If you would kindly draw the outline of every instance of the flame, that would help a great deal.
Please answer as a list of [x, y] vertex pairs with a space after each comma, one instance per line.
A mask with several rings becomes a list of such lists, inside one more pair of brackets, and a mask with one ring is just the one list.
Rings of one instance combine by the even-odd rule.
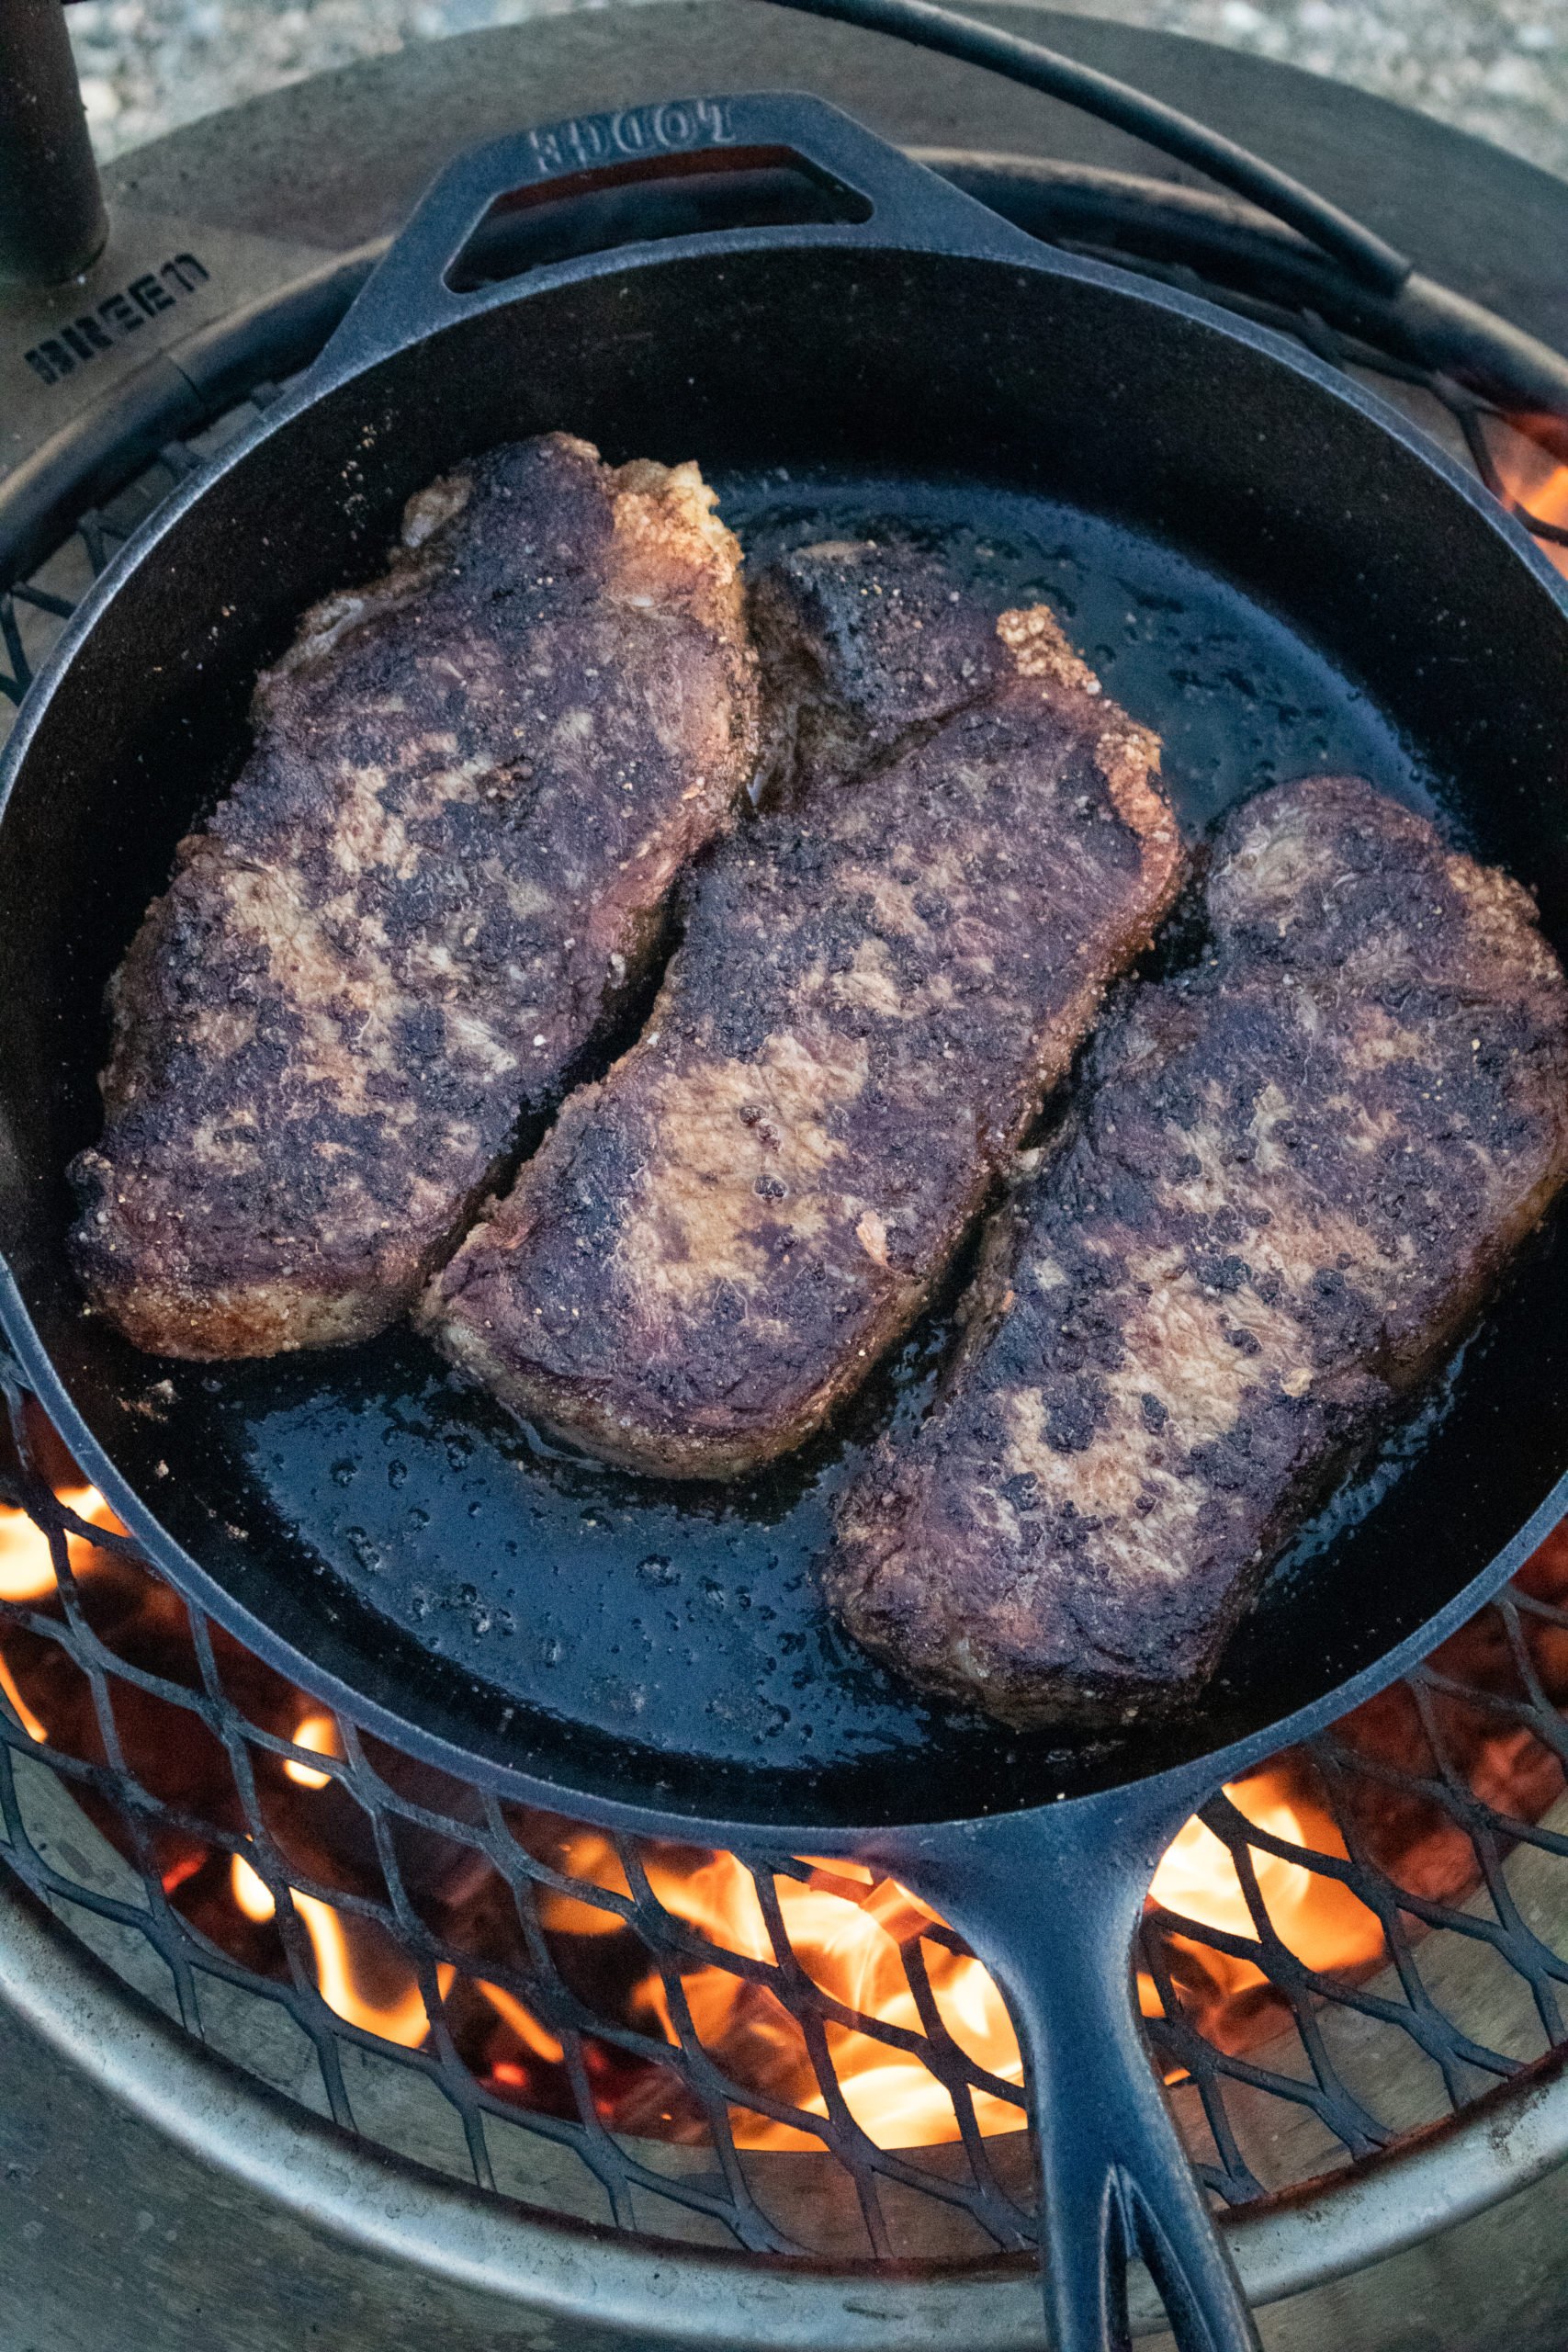
[[[623, 1840], [522, 1809], [514, 1834], [564, 1882], [537, 1894], [538, 1922], [570, 1946], [557, 1956], [585, 2011], [611, 2030], [573, 2033], [574, 2081], [563, 2085], [564, 2045], [515, 1994], [475, 1971], [486, 1966], [526, 1984], [531, 1928], [518, 1920], [495, 1871], [434, 1840], [413, 1858], [431, 1932], [465, 1958], [460, 1997], [451, 1999], [457, 1968], [440, 1963], [428, 2010], [413, 1965], [378, 1919], [288, 1887], [288, 1907], [307, 1932], [316, 1985], [333, 2012], [367, 2033], [410, 2050], [427, 2043], [438, 1996], [451, 2048], [475, 2076], [549, 2114], [573, 2114], [585, 2086], [607, 2129], [690, 2140], [706, 2132], [701, 2098], [648, 2053], [696, 2038], [726, 2078], [735, 2143], [743, 2149], [817, 2149], [829, 2112], [793, 1997], [803, 1973], [829, 2005], [819, 2023], [845, 2108], [867, 2136], [886, 2149], [954, 2142], [960, 2132], [953, 2098], [922, 2059], [931, 2013], [916, 1962], [947, 2035], [996, 2086], [972, 2096], [982, 2132], [1019, 2131], [1023, 2067], [998, 1986], [921, 1899], [859, 1860], [803, 1858], [797, 1874], [749, 1870], [737, 1857]], [[1188, 1823], [1160, 1862], [1150, 1900], [1186, 1924], [1159, 1930], [1182, 2008], [1219, 2047], [1243, 2052], [1283, 2017], [1231, 1851], [1197, 1821]], [[1273, 1936], [1321, 1974], [1378, 1966], [1385, 1955], [1380, 1921], [1347, 1886], [1318, 1870], [1251, 1846], [1249, 1861]], [[243, 1851], [211, 1873], [214, 1853], [186, 1842], [168, 1856], [163, 1883], [197, 1929], [239, 1961], [285, 1978], [297, 1949], [250, 1933], [275, 1917], [278, 1899]], [[1475, 1882], [1469, 1838], [1436, 1805], [1355, 1815], [1379, 1864], [1458, 1902]], [[0, 1656], [0, 1690], [28, 1738], [96, 1754], [82, 1690], [62, 1668], [57, 1646], [19, 1627], [9, 1657]], [[1562, 1788], [1561, 1767], [1538, 1739], [1461, 1719], [1462, 1773], [1487, 1804], [1536, 1819]], [[1302, 1758], [1286, 1757], [1227, 1792], [1247, 1821], [1311, 1858], [1346, 1859], [1339, 1829], [1309, 1790]], [[127, 1562], [116, 1565], [114, 1644], [148, 1671], [189, 1680], [191, 1637], [185, 1611], [157, 1579]], [[292, 1808], [290, 1867], [315, 1883], [376, 1886], [378, 1860], [356, 1805]], [[283, 1775], [301, 1790], [321, 1790], [345, 1752], [334, 1716], [287, 1685], [263, 1709], [267, 1734], [295, 1725]], [[51, 1602], [56, 1580], [49, 1543], [21, 1512], [0, 1509], [0, 1602]], [[1364, 1752], [1425, 1767], [1426, 1735], [1401, 1713], [1393, 1692], [1346, 1720]], [[126, 1712], [131, 1769], [151, 1770], [181, 1737], [181, 1720], [153, 1709]], [[1539, 449], [1517, 486], [1542, 515], [1568, 514], [1568, 464], [1553, 469]], [[644, 1873], [655, 1897], [684, 1929], [654, 1966], [635, 1932]], [[1568, 1597], [1568, 1521], [1529, 1564], [1545, 1599]], [[1461, 1679], [1495, 1680], [1496, 1629], [1480, 1618], [1450, 1646], [1471, 1645]], [[58, 1496], [83, 1527], [120, 1532], [97, 1490], [77, 1482]], [[1542, 1633], [1531, 1645], [1553, 1702], [1568, 1703], [1568, 1644], [1549, 1654]], [[86, 1534], [67, 1538], [73, 1572], [107, 1574], [107, 1555]], [[232, 1792], [202, 1789], [199, 1753], [190, 1752], [191, 1807], [221, 1814]], [[85, 1791], [83, 1804], [126, 1851], [124, 1822]], [[1241, 1948], [1225, 1955], [1201, 1942], [1202, 1929], [1223, 1932]], [[1142, 1975], [1138, 1990], [1146, 2015], [1162, 2007], [1154, 1980]], [[909, 2051], [888, 2046], [871, 2025], [907, 2034]]]
[[[1505, 424], [1494, 431], [1492, 454], [1505, 490], [1540, 521], [1568, 527], [1568, 469], [1526, 430], [1530, 420], [1521, 419], [1517, 426]], [[1559, 570], [1568, 573], [1568, 545], [1540, 539], [1541, 550]]]
[[[778, 1876], [773, 1887], [794, 1960], [823, 1992], [847, 2008], [922, 2037], [925, 2030], [905, 1962], [909, 1945], [919, 1940], [933, 1997], [947, 2031], [975, 2063], [1003, 2082], [1022, 2085], [1022, 2067], [1016, 2037], [998, 1986], [982, 1963], [928, 1935], [938, 1915], [896, 1881], [876, 1881], [861, 1865], [817, 1863], [808, 1881]], [[808, 2117], [829, 2112], [797, 2030], [781, 2010], [759, 2009], [756, 1984], [720, 1965], [681, 1965], [642, 1980], [632, 2007], [674, 2046], [681, 2040], [671, 2005], [676, 1980], [694, 2034], [721, 2062], [748, 2037], [782, 2060], [768, 2086]], [[829, 2019], [824, 2029], [846, 2107], [868, 2137], [885, 2149], [956, 2141], [961, 2131], [951, 2096], [916, 2053], [895, 2050], [870, 2034]], [[1305, 1866], [1252, 1848], [1253, 1868], [1274, 1932], [1303, 1963], [1326, 1973], [1376, 1961], [1384, 1951], [1381, 1923], [1347, 1886]], [[719, 1853], [694, 1868], [649, 1860], [649, 1881], [664, 1906], [722, 1951], [764, 1964], [776, 1961], [757, 1880], [735, 1856]], [[1256, 1941], [1257, 1932], [1230, 1850], [1196, 1818], [1187, 1824], [1159, 1864], [1149, 1900], [1192, 1922]], [[1286, 1774], [1268, 1771], [1229, 1789], [1233, 1803], [1258, 1827], [1309, 1851], [1347, 1859], [1343, 1838], [1327, 1813], [1289, 1786]], [[1264, 1970], [1243, 1957], [1215, 1952], [1190, 1938], [1179, 1939], [1216, 1995], [1231, 1997], [1268, 1983]], [[809, 2146], [802, 2131], [739, 2107], [730, 2115], [737, 2144], [753, 2149]], [[995, 2093], [974, 2094], [976, 2118], [982, 2133], [1021, 2129], [1020, 2106]], [[1144, 2012], [1157, 2015], [1160, 2003], [1151, 1978], [1139, 1977]]]
[[276, 1911], [275, 1898], [259, 1875], [243, 1856], [235, 1855], [231, 1865], [231, 1883], [233, 1898], [243, 1915], [253, 1922], [261, 1923], [273, 1918]]
[[[418, 2048], [430, 2031], [430, 2019], [417, 1982], [412, 1982], [394, 2002], [379, 2005], [367, 1998], [356, 1985], [344, 1923], [331, 1904], [293, 1890], [292, 1904], [306, 1926], [313, 1949], [319, 1990], [327, 2006], [347, 2021], [399, 2047]], [[444, 1996], [456, 1972], [445, 1964], [437, 1971], [440, 1990]]]
[[[319, 1754], [341, 1758], [342, 1749], [334, 1718], [324, 1712], [310, 1712], [299, 1719], [293, 1735], [295, 1745]], [[330, 1785], [332, 1775], [290, 1758], [284, 1761], [283, 1771], [293, 1782], [309, 1789], [320, 1789]]]
[[[58, 1581], [49, 1538], [24, 1510], [0, 1506], [0, 1601], [18, 1603], [49, 1600], [57, 1592]], [[60, 1489], [57, 1499], [78, 1519], [120, 1534], [125, 1532], [96, 1487], [87, 1485]], [[29, 1738], [39, 1744], [47, 1744], [48, 1729], [25, 1700], [4, 1657], [0, 1655], [0, 1690]], [[89, 1569], [98, 1555], [85, 1538], [69, 1534], [65, 1540], [73, 1568], [79, 1576]]]
[[[811, 2149], [820, 2144], [809, 2126], [830, 2113], [781, 1973], [781, 1957], [846, 2012], [901, 2030], [924, 2046], [927, 2030], [908, 1963], [918, 1944], [931, 1996], [951, 2040], [999, 2085], [1022, 2086], [1020, 2047], [997, 1984], [978, 1959], [949, 1948], [939, 1916], [909, 1890], [852, 1860], [807, 1860], [807, 1876], [756, 1875], [735, 1855], [649, 1849], [642, 1860], [654, 1897], [714, 1951], [714, 1959], [678, 1953], [633, 1982], [622, 2014], [674, 2048], [694, 2035], [731, 2080], [730, 2128], [740, 2149]], [[393, 1956], [374, 1925], [290, 1886], [288, 1901], [310, 1938], [317, 1985], [327, 2006], [348, 2022], [400, 2048], [427, 2042], [432, 2018], [411, 1965]], [[821, 2025], [844, 2108], [874, 2144], [890, 2150], [953, 2143], [962, 2135], [953, 2097], [915, 2049], [898, 2050], [856, 2024], [828, 2016]], [[1348, 1887], [1305, 1865], [1252, 1848], [1252, 1866], [1274, 1933], [1304, 1963], [1325, 1973], [1375, 1962], [1384, 1951], [1380, 1922]], [[1155, 1877], [1149, 1901], [1186, 1921], [1256, 1944], [1257, 1931], [1229, 1848], [1194, 1818], [1171, 1844]], [[538, 1915], [548, 1931], [595, 1940], [626, 1933], [622, 1912], [592, 1899], [595, 1890], [627, 1904], [634, 1894], [615, 1841], [596, 1831], [573, 1832], [560, 1846], [560, 1870], [585, 1891], [545, 1891]], [[1223, 2040], [1228, 2020], [1252, 2014], [1269, 1980], [1256, 1962], [1168, 1930], [1184, 2002], [1195, 2001], [1202, 2030]], [[1306, 1852], [1346, 1859], [1345, 1844], [1330, 1815], [1295, 1785], [1300, 1774], [1276, 1768], [1233, 1786], [1227, 1793], [1247, 1820]], [[564, 2047], [516, 1995], [478, 1974], [467, 1981], [516, 2039], [516, 2052], [490, 2062], [489, 2080], [522, 2098], [531, 2091], [530, 2061], [559, 2067]], [[241, 1917], [260, 1925], [276, 1917], [276, 1896], [243, 1855], [232, 1857], [230, 1895]], [[319, 1756], [342, 1754], [335, 1718], [299, 1698], [295, 1745]], [[1022, 2106], [1001, 2092], [974, 2089], [975, 2121], [984, 2134], [1021, 2129]], [[46, 1737], [0, 1659], [0, 1684], [32, 1738]], [[318, 1789], [332, 1776], [288, 1757], [283, 1769], [299, 1787]], [[1141, 1974], [1137, 1991], [1145, 2015], [1161, 2009], [1153, 1979]], [[173, 1866], [170, 1891], [197, 1874], [198, 1860]], [[445, 1962], [436, 1972], [444, 2001], [457, 1973]], [[798, 2125], [761, 2110], [769, 2104], [795, 2109]], [[96, 1499], [86, 1492], [71, 1503], [85, 1519]], [[721, 1956], [751, 1964], [749, 1975], [719, 1963]]]
[[[306, 1928], [312, 1946], [318, 1987], [324, 2002], [342, 2018], [398, 2047], [417, 2048], [426, 2040], [430, 2030], [429, 2016], [417, 1981], [411, 1981], [404, 1991], [389, 2003], [372, 2001], [356, 1984], [346, 1925], [332, 1904], [290, 1888], [291, 1905]], [[231, 1883], [234, 1900], [245, 1917], [261, 1924], [276, 1916], [276, 1899], [252, 1865], [238, 1854], [231, 1864]], [[444, 1998], [457, 1973], [448, 1963], [437, 1967], [438, 1989]]]
[[49, 1538], [26, 1513], [14, 1508], [0, 1509], [0, 1600], [18, 1603], [44, 1599], [55, 1593], [57, 1583]]
[[[544, 2028], [520, 2000], [489, 1981], [475, 1979], [478, 1990], [530, 2050], [551, 2064], [560, 2064], [565, 2055], [563, 2044]], [[503, 2081], [515, 2075], [520, 2083], [524, 2078], [520, 2070], [503, 2061], [491, 2070]]]
[[[823, 1992], [847, 2007], [921, 2037], [925, 2030], [905, 1962], [906, 1949], [940, 1923], [934, 1912], [894, 1881], [871, 1882], [855, 1865], [816, 1866], [807, 1882], [779, 1875], [773, 1883], [783, 1926], [796, 1962]], [[829, 2019], [825, 2030], [843, 2100], [853, 2119], [876, 2144], [889, 2149], [956, 2141], [961, 2131], [951, 2096], [916, 2053], [899, 2051], [863, 2032]], [[776, 1960], [756, 1881], [735, 1856], [719, 1852], [694, 1871], [648, 1861], [649, 1881], [665, 1906], [720, 1948], [757, 1962]], [[975, 2062], [1003, 2081], [1022, 2083], [1021, 2057], [1001, 1996], [980, 1962], [927, 1939], [922, 1955], [933, 1996], [947, 2030]], [[721, 1967], [698, 1965], [680, 1972], [680, 1985], [696, 2036], [720, 2058], [754, 1992], [748, 1981]], [[827, 2118], [828, 2109], [795, 2027], [781, 2009], [750, 2018], [751, 2029], [785, 2058], [794, 2079], [778, 2083], [774, 2093], [807, 2114]], [[750, 2149], [815, 2145], [797, 2129], [739, 2107], [730, 2117], [737, 2144]], [[642, 1983], [633, 2000], [673, 2044], [679, 2041], [665, 1981], [656, 1973]], [[1021, 2128], [1021, 2109], [995, 2093], [974, 2094], [975, 2115], [983, 2132]]]
[[4, 1657], [0, 1654], [0, 1690], [28, 1736], [37, 1743], [45, 1744], [48, 1736], [46, 1728], [26, 1702]]
[[[1325, 1973], [1359, 1967], [1382, 1957], [1385, 1939], [1378, 1918], [1346, 1884], [1304, 1866], [1252, 1846], [1249, 1850], [1260, 1896], [1276, 1936], [1303, 1964]], [[1159, 1863], [1150, 1891], [1150, 1903], [1194, 1923], [1257, 1941], [1257, 1928], [1230, 1849], [1196, 1817], [1187, 1822]], [[1258, 1827], [1308, 1850], [1347, 1860], [1347, 1849], [1337, 1826], [1323, 1808], [1290, 1789], [1285, 1774], [1271, 1770], [1228, 1787], [1226, 1793], [1240, 1813]], [[1265, 1971], [1248, 1960], [1179, 1937], [1182, 1952], [1196, 1962], [1214, 1992], [1231, 1998], [1269, 1982]], [[1161, 2004], [1152, 1978], [1140, 1973], [1137, 1988], [1144, 2015], [1159, 2015]]]
[[[611, 1838], [590, 1830], [569, 1838], [559, 1862], [563, 1874], [631, 1901], [631, 1890]], [[602, 1906], [554, 1889], [546, 1891], [540, 1898], [540, 1917], [546, 1928], [557, 1932], [596, 1937], [622, 1932], [626, 1924], [622, 1913], [607, 1906]]]
[[[48, 1599], [56, 1592], [57, 1579], [49, 1539], [26, 1512], [13, 1508], [0, 1508], [0, 1600], [19, 1603]], [[124, 1531], [96, 1487], [86, 1486], [61, 1490], [57, 1499], [79, 1520], [121, 1534]], [[67, 1535], [67, 1546], [73, 1567], [81, 1574], [96, 1557], [94, 1548], [84, 1537]]]

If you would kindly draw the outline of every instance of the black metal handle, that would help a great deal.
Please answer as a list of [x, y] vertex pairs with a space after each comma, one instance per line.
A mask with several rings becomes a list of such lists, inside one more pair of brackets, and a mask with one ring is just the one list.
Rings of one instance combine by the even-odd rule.
[[930, 1835], [917, 1855], [893, 1848], [876, 1856], [941, 1909], [1006, 1988], [1028, 2062], [1040, 2158], [1043, 2286], [1053, 2352], [1130, 2352], [1124, 2267], [1133, 2255], [1145, 2260], [1163, 2301], [1180, 2352], [1258, 2352], [1258, 2339], [1227, 2251], [1207, 2208], [1149, 2055], [1133, 1997], [1132, 1949], [1146, 1891], [1161, 1854], [1208, 1786], [1181, 1787], [1174, 1797], [1167, 1785], [1152, 1804], [1137, 1788]]
[[1191, 165], [1292, 227], [1343, 265], [1358, 279], [1386, 296], [1396, 292], [1411, 273], [1411, 263], [1382, 238], [1290, 175], [1200, 122], [1110, 75], [1013, 34], [956, 15], [926, 0], [773, 0], [774, 5], [874, 30], [1000, 74], [1099, 118]]
[[[762, 94], [680, 99], [583, 117], [513, 134], [458, 157], [434, 183], [327, 345], [313, 374], [338, 376], [464, 315], [513, 299], [515, 289], [501, 284], [465, 288], [449, 283], [457, 259], [498, 201], [558, 182], [591, 184], [593, 175], [642, 168], [651, 176], [732, 153], [739, 164], [760, 154], [790, 156], [864, 199], [863, 217], [791, 227], [789, 240], [913, 248], [1013, 259], [1038, 254], [1028, 236], [820, 99], [802, 94]], [[705, 250], [768, 241], [769, 230], [719, 230], [696, 239]], [[548, 265], [549, 278], [581, 275], [607, 266], [602, 254]], [[680, 236], [668, 241], [672, 253], [694, 242]]]

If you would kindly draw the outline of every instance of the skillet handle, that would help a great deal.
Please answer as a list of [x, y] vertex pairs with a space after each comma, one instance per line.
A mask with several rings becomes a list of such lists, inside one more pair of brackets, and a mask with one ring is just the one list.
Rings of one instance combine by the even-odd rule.
[[1133, 1789], [964, 1827], [967, 1834], [938, 1833], [918, 1859], [907, 1853], [879, 1857], [939, 1907], [1005, 1986], [1028, 2060], [1040, 2163], [1043, 2285], [1052, 2352], [1127, 2352], [1130, 2343], [1124, 2267], [1132, 2255], [1143, 2258], [1162, 2298], [1179, 2352], [1259, 2352], [1259, 2342], [1239, 2280], [1195, 2177], [1140, 2029], [1133, 1995], [1132, 1948], [1147, 1888], [1164, 1849], [1208, 1790], [1199, 1789], [1173, 1810], [1168, 1797], [1156, 1812]]
[[[800, 167], [844, 216], [779, 228], [724, 229], [660, 240], [660, 251], [751, 249], [777, 241], [945, 251], [1014, 260], [1038, 253], [1033, 240], [830, 105], [805, 93], [756, 93], [678, 99], [586, 116], [512, 134], [459, 156], [438, 176], [362, 290], [310, 371], [312, 381], [338, 380], [412, 341], [474, 313], [516, 299], [518, 280], [464, 290], [450, 282], [455, 266], [494, 206], [523, 209], [547, 201], [553, 183], [561, 198], [772, 164]], [[603, 250], [528, 270], [527, 285], [587, 277], [615, 266]]]

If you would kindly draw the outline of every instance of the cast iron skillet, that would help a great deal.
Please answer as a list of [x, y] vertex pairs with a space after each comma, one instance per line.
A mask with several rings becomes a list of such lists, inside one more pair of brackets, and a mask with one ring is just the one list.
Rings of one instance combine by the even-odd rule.
[[1049, 593], [1113, 693], [1162, 731], [1183, 818], [1195, 836], [1237, 794], [1303, 768], [1359, 768], [1530, 884], [1559, 950], [1568, 947], [1568, 808], [1559, 715], [1568, 704], [1568, 602], [1553, 572], [1489, 499], [1393, 413], [1295, 347], [1184, 296], [1039, 246], [814, 99], [749, 96], [639, 108], [500, 141], [446, 173], [306, 379], [160, 514], [90, 597], [28, 701], [0, 775], [0, 1224], [6, 1331], [79, 1462], [173, 1582], [287, 1674], [410, 1751], [540, 1804], [695, 1840], [863, 1855], [908, 1881], [962, 1928], [1007, 1985], [1030, 2057], [1043, 2169], [1048, 2297], [1058, 2352], [1119, 2339], [1124, 2255], [1150, 2261], [1184, 2346], [1237, 2347], [1256, 2340], [1146, 2058], [1129, 1994], [1131, 1937], [1159, 1851], [1213, 1789], [1402, 1672], [1503, 1581], [1564, 1508], [1568, 1431], [1568, 1252], [1540, 1236], [1436, 1401], [1271, 1579], [1198, 1717], [1166, 1733], [1054, 1744], [921, 1702], [835, 1634], [810, 1579], [831, 1495], [880, 1426], [918, 1412], [948, 1329], [940, 1306], [834, 1433], [747, 1489], [662, 1488], [555, 1453], [457, 1387], [422, 1344], [400, 1333], [348, 1354], [202, 1371], [143, 1359], [84, 1311], [64, 1257], [66, 1160], [96, 1131], [102, 991], [185, 830], [243, 756], [248, 684], [312, 597], [377, 569], [404, 497], [459, 457], [558, 425], [593, 437], [612, 458], [698, 456], [753, 549], [892, 523], [941, 537], [1003, 597]]

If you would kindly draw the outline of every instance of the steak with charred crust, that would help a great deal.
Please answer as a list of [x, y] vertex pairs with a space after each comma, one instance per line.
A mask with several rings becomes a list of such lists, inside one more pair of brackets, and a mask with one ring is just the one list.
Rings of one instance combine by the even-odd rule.
[[515, 1408], [615, 1463], [675, 1476], [731, 1477], [787, 1451], [818, 1428], [918, 1314], [1093, 1018], [1107, 982], [1145, 946], [1175, 887], [1182, 854], [1157, 778], [1157, 744], [1104, 696], [1043, 608], [992, 616], [933, 558], [836, 544], [797, 554], [756, 592], [773, 741], [795, 747], [776, 808], [738, 831], [692, 878], [683, 938], [642, 1039], [599, 1084], [573, 1097], [536, 1157], [433, 1285], [420, 1317], [449, 1355]]
[[737, 548], [694, 466], [605, 468], [589, 445], [559, 435], [493, 451], [412, 500], [391, 570], [377, 583], [319, 605], [255, 695], [255, 750], [208, 826], [181, 843], [171, 888], [152, 907], [110, 991], [115, 1025], [101, 1142], [73, 1163], [82, 1212], [72, 1242], [88, 1294], [142, 1348], [185, 1357], [251, 1356], [367, 1337], [403, 1311], [503, 1169], [520, 1117], [551, 1108], [585, 1049], [635, 988], [659, 942], [673, 877], [723, 824], [756, 759], [754, 661], [746, 639]]
[[767, 686], [762, 707], [763, 751], [755, 797], [767, 806], [797, 789], [815, 794], [884, 758], [910, 734], [963, 708], [1013, 672], [1012, 656], [994, 625], [994, 609], [957, 584], [951, 566], [935, 554], [863, 542], [819, 542], [777, 559], [752, 583], [748, 614]]
[[1205, 890], [1211, 938], [1192, 968], [1131, 991], [1096, 1040], [1068, 1131], [989, 1235], [961, 1351], [943, 1394], [905, 1450], [885, 1447], [844, 1499], [827, 1589], [851, 1632], [911, 1679], [1022, 1727], [1067, 1718], [1114, 1723], [1182, 1704], [1199, 1692], [1262, 1570], [1404, 1394], [1433, 1370], [1568, 1173], [1568, 983], [1516, 883], [1444, 847], [1432, 825], [1352, 777], [1282, 786], [1247, 805], [1226, 825]]

